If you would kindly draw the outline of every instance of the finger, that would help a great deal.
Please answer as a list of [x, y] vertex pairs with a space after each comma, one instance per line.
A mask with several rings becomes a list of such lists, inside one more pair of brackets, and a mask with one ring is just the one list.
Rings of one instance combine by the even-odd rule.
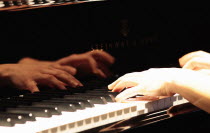
[[79, 81], [74, 77], [68, 73], [64, 71], [58, 69], [50, 68], [52, 69], [47, 69], [43, 70], [43, 72], [41, 73], [45, 74], [49, 74], [54, 76], [59, 80], [65, 83], [71, 87], [74, 87], [83, 86], [81, 82]]
[[183, 67], [183, 68], [188, 69], [195, 70], [204, 69], [208, 68], [207, 69], [209, 68], [210, 70], [210, 63], [206, 61], [210, 60], [209, 59], [196, 57], [192, 59], [187, 62]]
[[110, 65], [114, 63], [115, 59], [115, 58], [106, 52], [104, 51], [98, 50], [95, 50], [88, 52], [91, 53], [91, 54], [94, 58], [95, 59], [99, 61], [104, 63], [105, 64]]
[[34, 81], [27, 81], [26, 84], [26, 88], [24, 88], [24, 90], [28, 90], [33, 93], [35, 92], [39, 92], [39, 90], [37, 86], [37, 83]]
[[100, 77], [105, 78], [106, 78], [106, 76], [104, 72], [98, 68], [98, 66], [96, 60], [94, 60], [91, 56], [87, 56], [83, 59], [86, 59], [83, 61], [87, 62], [85, 63], [89, 65], [88, 66], [91, 70], [92, 73]]
[[111, 90], [121, 81], [118, 77], [118, 79], [112, 83], [108, 85], [108, 89]]
[[70, 87], [74, 87], [83, 86], [81, 82], [71, 75], [69, 74], [63, 73], [59, 73], [61, 74], [54, 75], [54, 76], [63, 82], [68, 84]]
[[52, 75], [46, 74], [40, 74], [38, 78], [36, 80], [37, 83], [41, 85], [48, 86], [52, 88], [57, 88], [62, 90], [66, 90], [65, 83], [64, 83], [60, 81]]
[[75, 75], [77, 70], [75, 70], [77, 69], [71, 66], [62, 66], [58, 64], [55, 65], [53, 65], [54, 68], [59, 69], [65, 71], [70, 74], [73, 75]]
[[201, 51], [194, 51], [196, 52], [191, 52], [185, 55], [179, 59], [180, 66], [182, 67], [190, 60], [196, 57], [202, 57], [209, 56], [207, 52]]
[[143, 94], [142, 89], [143, 91], [143, 87], [141, 86], [137, 86], [127, 89], [116, 96], [116, 98], [115, 98], [117, 102], [122, 102], [126, 99], [130, 97], [132, 97], [139, 94]]
[[59, 64], [64, 65], [71, 65], [77, 68], [82, 64], [85, 64], [86, 65], [84, 69], [87, 69], [87, 71], [100, 77], [106, 78], [106, 75], [99, 69], [98, 68], [97, 62], [96, 61], [93, 57], [89, 55], [89, 56], [86, 54], [75, 55], [77, 54], [73, 55], [72, 55], [68, 57], [66, 57], [58, 61]]
[[120, 80], [122, 81], [118, 82], [118, 84], [116, 84], [114, 88], [111, 90], [114, 92], [119, 92], [123, 90], [125, 88], [129, 88], [139, 85], [137, 83], [132, 81], [133, 80], [126, 80], [128, 81], [124, 80]]
[[102, 78], [107, 78], [107, 76], [102, 70], [97, 68], [97, 70], [93, 73], [96, 75]]
[[98, 64], [98, 68], [107, 76], [105, 77], [110, 77], [112, 74], [108, 67], [108, 66], [105, 65], [99, 62]]

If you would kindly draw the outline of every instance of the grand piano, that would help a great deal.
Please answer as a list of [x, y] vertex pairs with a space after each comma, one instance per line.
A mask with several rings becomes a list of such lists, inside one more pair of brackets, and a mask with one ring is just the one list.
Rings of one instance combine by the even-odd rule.
[[[179, 67], [178, 58], [187, 53], [192, 51], [203, 50], [209, 52], [210, 44], [209, 36], [210, 26], [210, 9], [206, 8], [200, 8], [166, 7], [162, 8], [154, 4], [132, 0], [132, 2], [127, 0], [81, 1], [33, 1], [29, 4], [19, 1], [10, 1], [4, 2], [0, 1], [1, 46], [0, 51], [1, 63], [12, 63], [16, 62], [23, 57], [31, 57], [44, 60], [55, 60], [73, 53], [79, 53], [96, 49], [106, 51], [116, 57], [116, 63], [112, 66], [112, 70], [115, 76], [104, 81], [91, 77], [80, 80], [86, 85], [79, 92], [71, 88], [65, 92], [57, 90], [32, 94], [27, 92], [19, 91], [14, 88], [1, 88], [0, 108], [1, 112], [0, 117], [0, 132], [15, 132], [27, 133], [31, 132], [48, 133], [58, 133], [82, 132], [86, 133], [101, 132], [136, 132], [145, 131], [149, 132], [154, 130], [163, 132], [194, 131], [205, 131], [209, 129], [210, 118], [207, 113], [199, 109], [195, 109], [173, 117], [169, 116], [167, 112], [170, 107], [174, 107], [180, 109], [180, 105], [187, 105], [183, 107], [195, 108], [182, 97], [178, 95], [161, 100], [149, 102], [121, 103], [115, 103], [114, 98], [117, 94], [108, 91], [106, 86], [120, 76], [128, 72], [141, 71], [153, 67]], [[86, 99], [80, 99], [74, 98], [73, 102], [70, 98], [76, 96], [86, 97]], [[97, 98], [93, 97], [93, 93], [97, 96]]]

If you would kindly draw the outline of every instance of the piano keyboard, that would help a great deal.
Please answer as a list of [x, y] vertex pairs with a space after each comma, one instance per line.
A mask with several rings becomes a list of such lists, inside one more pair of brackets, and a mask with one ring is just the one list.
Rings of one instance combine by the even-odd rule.
[[129, 103], [116, 103], [114, 98], [118, 93], [112, 92], [108, 92], [107, 88], [102, 86], [98, 87], [87, 85], [87, 87], [74, 89], [66, 91], [56, 90], [38, 92], [33, 94], [27, 93], [21, 95], [4, 98], [0, 99], [0, 132], [11, 133], [17, 132], [26, 133], [67, 133], [80, 132], [97, 127], [111, 123], [126, 119], [143, 114], [152, 112], [171, 107], [172, 106], [182, 104], [188, 102], [188, 101], [179, 95], [177, 95], [163, 99], [151, 102], [141, 101]]
[[89, 2], [102, 1], [104, 0], [13, 0], [9, 1], [9, 0], [2, 1], [0, 0], [0, 11], [15, 11], [31, 9], [37, 8], [50, 7], [64, 5], [77, 4]]

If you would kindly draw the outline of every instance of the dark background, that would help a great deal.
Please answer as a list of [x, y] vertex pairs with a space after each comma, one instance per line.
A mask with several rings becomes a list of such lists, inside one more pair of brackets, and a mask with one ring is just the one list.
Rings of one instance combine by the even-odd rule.
[[[106, 1], [54, 7], [12, 12], [6, 11], [0, 11], [0, 63], [15, 63], [20, 59], [27, 56], [43, 60], [55, 60], [73, 53], [79, 53], [88, 51], [94, 49], [103, 49], [116, 57], [116, 62], [112, 69], [116, 74], [123, 74], [128, 72], [144, 70], [153, 67], [179, 67], [178, 59], [186, 53], [199, 50], [210, 52], [210, 8], [192, 8], [173, 6], [160, 6], [153, 3], [147, 4], [138, 0], [110, 0]], [[191, 120], [192, 116], [190, 114], [189, 119], [185, 117], [184, 121], [180, 120], [176, 123], [182, 121], [181, 126], [176, 124], [176, 128], [165, 128], [170, 121], [163, 121], [165, 127], [160, 128], [160, 124], [155, 127], [148, 129], [154, 129], [163, 132], [157, 129], [175, 130], [176, 131], [185, 129], [190, 131], [195, 130], [190, 123], [187, 129], [185, 123], [191, 122], [195, 125], [198, 124], [202, 126], [208, 127], [206, 119], [210, 117], [200, 117], [198, 118], [206, 121], [202, 122], [199, 120]], [[5, 93], [0, 93], [0, 95], [6, 96], [7, 93], [11, 95], [11, 89], [0, 88]], [[203, 128], [198, 127], [199, 131]]]
[[116, 62], [112, 69], [118, 73], [124, 73], [139, 70], [143, 70], [152, 67], [179, 67], [178, 62], [178, 58], [187, 53], [193, 51], [202, 50], [210, 52], [210, 38], [210, 9], [206, 8], [166, 7], [160, 7], [156, 5], [141, 3], [137, 0], [132, 0], [132, 2], [128, 0], [108, 0], [110, 1], [88, 3], [44, 8], [12, 12], [2, 11], [0, 13], [0, 63], [14, 63], [26, 56], [44, 60], [55, 60], [73, 53], [79, 53], [95, 49], [101, 49], [101, 48], [116, 57]]

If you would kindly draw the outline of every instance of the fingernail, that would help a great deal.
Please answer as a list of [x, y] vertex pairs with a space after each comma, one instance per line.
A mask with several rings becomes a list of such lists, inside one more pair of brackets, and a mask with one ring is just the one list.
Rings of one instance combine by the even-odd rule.
[[79, 83], [80, 87], [81, 87], [85, 86], [81, 83]]
[[61, 89], [66, 90], [68, 89], [64, 86], [62, 86]]
[[75, 82], [71, 82], [73, 83], [73, 87], [80, 87], [84, 85], [79, 82], [73, 81]]

